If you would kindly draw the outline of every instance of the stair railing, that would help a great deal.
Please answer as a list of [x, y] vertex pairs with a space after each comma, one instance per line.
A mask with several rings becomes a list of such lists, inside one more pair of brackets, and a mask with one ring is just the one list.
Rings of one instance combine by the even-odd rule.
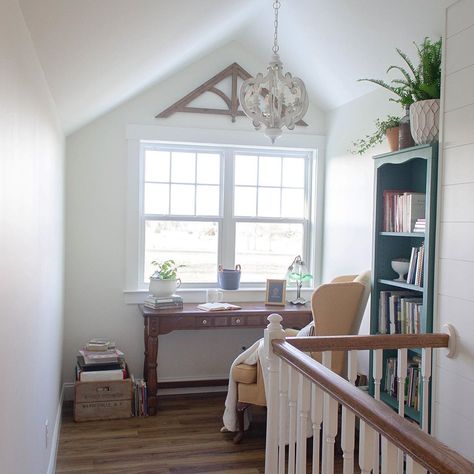
[[[356, 442], [356, 433], [358, 429], [358, 463], [362, 474], [376, 473], [391, 474], [415, 474], [422, 473], [457, 474], [474, 473], [474, 464], [447, 446], [428, 434], [429, 419], [428, 388], [431, 376], [431, 351], [435, 348], [450, 348], [449, 334], [389, 335], [285, 338], [280, 315], [273, 314], [268, 317], [270, 323], [265, 331], [264, 343], [268, 372], [266, 384], [267, 404], [267, 425], [265, 467], [265, 474], [304, 474], [309, 466], [311, 474], [332, 474], [335, 468], [335, 442], [338, 432], [339, 419], [338, 412], [341, 405], [340, 440], [343, 457], [342, 473], [349, 474], [354, 472]], [[405, 396], [398, 398], [398, 413], [379, 400], [382, 375], [382, 349], [397, 349], [397, 372], [398, 394], [404, 394], [407, 365], [407, 349], [421, 348], [421, 383], [423, 387], [421, 428], [404, 418]], [[357, 350], [373, 350], [374, 398], [355, 386], [357, 371]], [[332, 351], [348, 351], [348, 376], [346, 380], [330, 370]], [[322, 352], [322, 365], [306, 353]]]

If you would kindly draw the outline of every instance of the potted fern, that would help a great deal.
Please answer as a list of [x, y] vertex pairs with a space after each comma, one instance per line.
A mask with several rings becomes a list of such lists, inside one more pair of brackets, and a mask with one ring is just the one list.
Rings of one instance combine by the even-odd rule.
[[152, 261], [151, 264], [157, 267], [156, 271], [151, 275], [149, 285], [149, 290], [155, 297], [162, 298], [171, 296], [181, 284], [181, 280], [177, 276], [178, 267], [174, 260], [169, 259], [162, 262]]
[[[437, 140], [439, 128], [439, 104], [441, 81], [441, 39], [433, 43], [427, 36], [420, 45], [415, 44], [418, 54], [419, 64], [415, 66], [409, 57], [399, 49], [396, 50], [407, 66], [390, 66], [387, 71], [396, 70], [401, 73], [402, 78], [393, 79], [390, 83], [377, 79], [360, 79], [360, 81], [369, 81], [381, 86], [395, 94], [398, 99], [389, 99], [398, 102], [409, 110], [409, 119], [411, 134], [416, 144], [430, 143]], [[405, 121], [402, 119], [402, 126]]]

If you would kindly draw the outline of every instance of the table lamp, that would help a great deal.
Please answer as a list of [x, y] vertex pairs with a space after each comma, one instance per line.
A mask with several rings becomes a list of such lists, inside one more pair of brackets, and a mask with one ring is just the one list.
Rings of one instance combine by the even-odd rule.
[[305, 304], [306, 300], [301, 297], [301, 289], [303, 282], [308, 281], [312, 279], [312, 275], [308, 273], [308, 270], [305, 264], [302, 260], [300, 255], [295, 257], [292, 263], [288, 268], [286, 275], [287, 280], [295, 282], [297, 291], [296, 295], [296, 299], [290, 301], [290, 303], [296, 305]]

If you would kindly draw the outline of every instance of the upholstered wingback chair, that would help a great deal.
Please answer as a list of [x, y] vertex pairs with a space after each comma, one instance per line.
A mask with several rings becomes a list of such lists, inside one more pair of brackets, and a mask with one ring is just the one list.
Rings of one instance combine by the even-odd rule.
[[[371, 287], [369, 271], [357, 275], [350, 275], [340, 276], [328, 283], [322, 285], [315, 289], [311, 297], [311, 304], [314, 322], [314, 336], [353, 335], [358, 334], [360, 326], [365, 310]], [[234, 438], [234, 442], [240, 442], [243, 437], [244, 429], [244, 412], [251, 405], [266, 406], [265, 390], [262, 369], [259, 362], [255, 365], [241, 364], [235, 365], [232, 369], [232, 376], [237, 385], [238, 400], [236, 408], [239, 430]], [[340, 375], [343, 374], [345, 358], [344, 352], [334, 352], [332, 359], [332, 370]], [[285, 329], [287, 336], [296, 336], [298, 331], [290, 329]], [[321, 362], [321, 353], [311, 353], [312, 357]]]

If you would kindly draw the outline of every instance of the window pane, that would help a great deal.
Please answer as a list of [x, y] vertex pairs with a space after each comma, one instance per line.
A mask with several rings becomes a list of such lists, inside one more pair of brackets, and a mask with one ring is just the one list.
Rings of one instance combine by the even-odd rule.
[[190, 222], [168, 221], [145, 221], [145, 250], [144, 281], [147, 282], [154, 269], [150, 262], [155, 260], [160, 261], [174, 259], [177, 265], [186, 265], [178, 270], [178, 276], [183, 283], [202, 282], [216, 282], [217, 278], [218, 223], [214, 222]]
[[264, 282], [267, 278], [284, 279], [288, 267], [296, 256], [303, 253], [303, 224], [251, 223], [238, 222], [236, 226], [236, 247], [235, 262], [242, 266], [241, 281], [246, 282]]
[[283, 168], [282, 185], [285, 187], [297, 187], [304, 188], [305, 163], [303, 158], [283, 158]]
[[198, 215], [215, 216], [219, 215], [219, 186], [204, 186], [198, 185], [196, 193], [196, 214]]
[[194, 215], [195, 213], [194, 205], [195, 197], [195, 185], [171, 185], [171, 214], [182, 215]]
[[256, 204], [257, 188], [251, 187], [235, 187], [234, 204], [234, 215], [241, 216], [252, 217], [256, 215]]
[[258, 182], [259, 186], [281, 186], [281, 157], [272, 157], [260, 156], [259, 161], [259, 167]]
[[220, 184], [220, 154], [209, 154], [199, 153], [197, 156], [197, 182], [203, 184]]
[[195, 175], [196, 159], [194, 153], [178, 152], [173, 152], [171, 160], [171, 181], [181, 183], [195, 183]]
[[145, 150], [145, 181], [164, 182], [169, 182], [170, 174], [169, 176], [170, 166], [170, 152], [151, 150]]
[[304, 218], [304, 189], [282, 189], [282, 217], [287, 218]]
[[263, 217], [280, 217], [280, 188], [258, 188], [258, 216]]
[[144, 204], [144, 214], [169, 214], [169, 184], [163, 184], [145, 183]]
[[258, 160], [257, 156], [241, 155], [235, 155], [235, 185], [257, 185], [257, 170]]

